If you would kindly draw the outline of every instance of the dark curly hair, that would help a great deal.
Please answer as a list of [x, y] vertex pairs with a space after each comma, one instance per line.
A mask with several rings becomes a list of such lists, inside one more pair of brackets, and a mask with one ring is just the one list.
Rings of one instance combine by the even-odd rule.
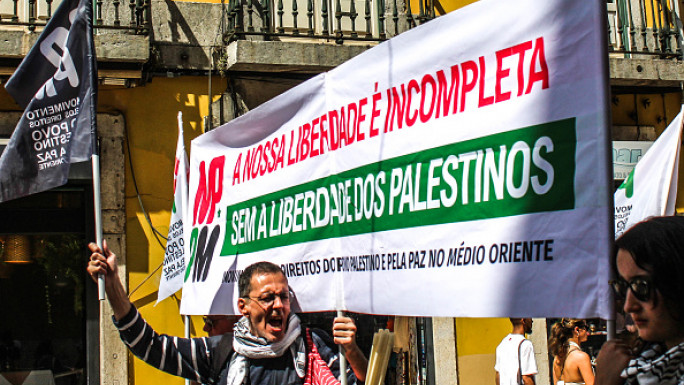
[[[655, 287], [665, 300], [667, 309], [674, 318], [684, 325], [684, 306], [684, 261], [684, 217], [673, 216], [653, 217], [635, 225], [615, 241], [615, 255], [612, 261], [613, 268], [617, 275], [616, 259], [618, 250], [622, 249], [630, 253], [636, 265], [651, 274], [652, 281]], [[659, 305], [654, 301], [655, 306]]]

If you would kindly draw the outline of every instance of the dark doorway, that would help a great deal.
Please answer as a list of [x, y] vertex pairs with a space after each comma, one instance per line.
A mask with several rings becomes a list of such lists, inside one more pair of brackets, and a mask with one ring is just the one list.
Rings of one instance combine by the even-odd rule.
[[33, 378], [41, 384], [74, 385], [98, 383], [98, 329], [87, 325], [98, 324], [98, 301], [85, 295], [91, 283], [85, 272], [86, 251], [85, 246], [86, 239], [92, 239], [92, 200], [88, 186], [73, 183], [61, 188], [0, 204], [0, 302], [3, 308], [0, 320], [0, 374], [10, 380], [26, 377], [26, 382]]

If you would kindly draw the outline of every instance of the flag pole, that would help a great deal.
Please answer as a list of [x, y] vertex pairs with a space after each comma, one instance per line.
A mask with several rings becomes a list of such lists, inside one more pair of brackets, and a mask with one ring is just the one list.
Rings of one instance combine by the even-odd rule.
[[[610, 87], [604, 87], [603, 98], [603, 109], [605, 112], [602, 117], [602, 121], [605, 147], [604, 150], [604, 163], [610, 166], [613, 162], [612, 155], [612, 140], [610, 127], [612, 127], [611, 106], [611, 98]], [[609, 341], [615, 339], [616, 324], [615, 323], [616, 316], [614, 296], [610, 289], [608, 297], [610, 312], [610, 319], [606, 320], [606, 334]], [[611, 219], [606, 225], [608, 228], [608, 234], [614, 234], [615, 228], [614, 220], [615, 218], [614, 194], [605, 194], [607, 199], [604, 203]], [[601, 14], [601, 27], [599, 33], [600, 41], [609, 42], [608, 31], [608, 15], [606, 6], [600, 6]], [[610, 80], [610, 72], [608, 58], [608, 48], [605, 42], [602, 46], [601, 64], [602, 78]], [[605, 180], [610, 181], [614, 180], [611, 167], [607, 167], [605, 171]], [[612, 253], [603, 257], [610, 258]], [[611, 271], [610, 276], [613, 278]]]
[[[345, 317], [343, 310], [345, 308], [344, 301], [344, 292], [343, 285], [344, 285], [342, 273], [338, 272], [335, 276], [336, 280], [336, 301], [337, 317]], [[340, 370], [339, 379], [341, 385], [347, 385], [347, 377], [346, 373], [347, 369], [347, 362], [342, 345], [338, 345], [339, 366]]]
[[[95, 227], [96, 242], [98, 246], [104, 253], [103, 240], [102, 212], [101, 207], [101, 180], [100, 178], [99, 145], [97, 133], [97, 94], [98, 78], [97, 61], [95, 55], [94, 39], [93, 35], [94, 31], [93, 25], [94, 21], [93, 13], [94, 1], [84, 0], [89, 6], [85, 8], [88, 15], [88, 24], [89, 33], [87, 35], [89, 48], [88, 57], [91, 66], [89, 75], [91, 84], [90, 101], [90, 114], [91, 136], [92, 153], [91, 157], [92, 165], [93, 186]], [[100, 301], [105, 301], [105, 278], [103, 274], [98, 274], [98, 297]]]
[[[343, 350], [342, 345], [338, 345], [339, 350], [340, 372], [340, 381], [341, 385], [347, 385], [347, 375], [346, 377], [347, 366], [346, 357]], [[344, 314], [342, 310], [337, 310], [337, 317], [344, 317]]]
[[[183, 316], [184, 322], [184, 337], [189, 339], [190, 337], [190, 317], [189, 315], [185, 315]], [[190, 385], [190, 380], [186, 378], [184, 384], [186, 385]]]
[[[97, 138], [93, 138], [94, 146], [94, 151], [91, 158], [92, 162], [93, 189], [94, 203], [95, 224], [96, 242], [98, 246], [104, 253], [103, 244], [102, 215], [101, 214], [101, 199], [100, 176], [99, 151], [97, 143]], [[101, 301], [105, 299], [105, 278], [103, 274], [98, 274], [98, 297]]]

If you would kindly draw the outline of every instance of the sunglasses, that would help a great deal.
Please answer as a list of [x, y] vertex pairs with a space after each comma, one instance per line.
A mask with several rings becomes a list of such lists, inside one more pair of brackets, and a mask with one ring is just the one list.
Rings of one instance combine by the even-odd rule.
[[636, 299], [642, 302], [647, 302], [651, 300], [653, 292], [652, 282], [648, 279], [644, 278], [635, 278], [629, 281], [627, 281], [619, 277], [618, 279], [609, 281], [610, 284], [617, 298], [624, 300], [626, 297], [628, 288], [632, 292]]
[[202, 318], [205, 324], [209, 326], [209, 328], [213, 329], [215, 324], [224, 319], [225, 317], [224, 318], [212, 319], [205, 316]]

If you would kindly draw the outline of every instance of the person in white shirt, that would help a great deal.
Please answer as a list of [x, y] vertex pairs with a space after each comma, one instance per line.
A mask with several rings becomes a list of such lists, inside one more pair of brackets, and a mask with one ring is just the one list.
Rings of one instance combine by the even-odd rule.
[[512, 331], [501, 342], [496, 349], [496, 361], [495, 365], [496, 375], [496, 385], [535, 385], [535, 376], [538, 372], [532, 342], [525, 338], [525, 334], [532, 332], [532, 318], [510, 318], [512, 325]]

